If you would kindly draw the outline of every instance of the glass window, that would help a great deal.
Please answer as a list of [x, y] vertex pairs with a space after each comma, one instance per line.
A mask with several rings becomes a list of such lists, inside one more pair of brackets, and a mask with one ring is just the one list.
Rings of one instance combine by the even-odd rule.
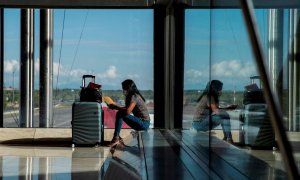
[[4, 71], [4, 102], [3, 127], [19, 127], [19, 112], [18, 114], [19, 108], [19, 80], [20, 74], [19, 76], [20, 64], [20, 9], [5, 9], [4, 12]]
[[[53, 13], [54, 32], [53, 59], [53, 122], [50, 122], [51, 127], [71, 127], [72, 111], [72, 102], [79, 100], [79, 94], [82, 84], [82, 75], [89, 74], [96, 76], [96, 83], [101, 84], [104, 96], [111, 96], [113, 100], [120, 104], [124, 103], [122, 93], [122, 89], [121, 82], [126, 79], [133, 79], [141, 93], [145, 98], [150, 111], [151, 120], [153, 125], [153, 45], [153, 11], [144, 9], [142, 10], [135, 9], [127, 10], [109, 10], [55, 9]], [[18, 124], [14, 122], [19, 118], [18, 113], [19, 109], [18, 104], [18, 93], [20, 57], [19, 53], [20, 51], [20, 9], [5, 10], [5, 65], [11, 69], [6, 68], [5, 86], [15, 87], [14, 91], [7, 91], [8, 96], [6, 104], [4, 127], [18, 127]], [[35, 53], [35, 87], [34, 96], [35, 108], [38, 107], [39, 85], [39, 53]], [[39, 10], [36, 8], [35, 29], [35, 52], [39, 52]], [[34, 127], [39, 127], [39, 111], [35, 109], [34, 123]], [[115, 119], [111, 118], [106, 124], [108, 128], [115, 123], [108, 122]], [[11, 103], [7, 103], [12, 101], [13, 92], [14, 92], [15, 106]], [[15, 111], [11, 111], [14, 107]]]

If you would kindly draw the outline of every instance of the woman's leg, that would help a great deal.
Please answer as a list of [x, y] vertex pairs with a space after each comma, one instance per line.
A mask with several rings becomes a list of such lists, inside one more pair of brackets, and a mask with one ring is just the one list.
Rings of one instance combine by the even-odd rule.
[[[231, 129], [230, 118], [229, 114], [226, 112], [222, 112], [222, 114], [214, 115], [210, 116], [210, 117], [208, 116], [202, 120], [200, 121], [193, 121], [192, 126], [195, 130], [200, 131], [207, 131], [213, 129], [221, 124], [224, 135], [224, 140], [231, 139], [232, 139]], [[209, 123], [210, 119], [211, 116], [211, 124]]]
[[208, 131], [209, 129], [209, 116], [207, 116], [207, 117], [201, 120], [197, 121], [193, 121], [192, 124], [192, 128], [198, 131]]
[[120, 111], [119, 110], [116, 114], [115, 125], [114, 137], [118, 137], [120, 133], [122, 127], [123, 121], [123, 116], [124, 116], [122, 112]]
[[123, 121], [132, 128], [136, 130], [145, 130], [149, 128], [150, 124], [150, 120], [143, 120], [139, 118], [132, 115], [124, 115], [122, 112], [118, 111], [116, 115], [115, 125], [115, 129], [114, 136], [119, 136], [120, 132], [122, 127]]
[[145, 130], [149, 128], [150, 124], [150, 120], [143, 120], [139, 118], [132, 115], [127, 115], [123, 117], [124, 123], [125, 121], [127, 125], [128, 125], [135, 130]]
[[223, 112], [221, 116], [222, 120], [221, 125], [223, 130], [224, 136], [224, 140], [232, 139], [231, 128], [230, 117], [228, 113], [227, 112]]

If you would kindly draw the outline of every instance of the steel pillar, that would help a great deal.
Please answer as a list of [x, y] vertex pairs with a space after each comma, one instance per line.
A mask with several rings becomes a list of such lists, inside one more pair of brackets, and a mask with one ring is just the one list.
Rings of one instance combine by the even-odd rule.
[[4, 93], [3, 94], [4, 87], [4, 77], [3, 79], [4, 73], [4, 9], [2, 8], [0, 8], [0, 115], [1, 113], [0, 121], [0, 127], [3, 127], [3, 109], [4, 97], [3, 99]]
[[52, 121], [53, 105], [52, 99], [53, 93], [53, 59], [53, 9], [41, 9], [40, 12], [40, 99], [39, 103], [40, 107], [39, 112], [40, 119], [39, 122], [39, 127], [49, 127]]
[[21, 13], [20, 40], [21, 38], [20, 59], [21, 63], [20, 64], [20, 112], [19, 116], [20, 122], [20, 127], [33, 127], [33, 111], [34, 113], [33, 105], [34, 75], [34, 9], [21, 9]]
[[268, 64], [271, 86], [272, 90], [273, 88], [274, 93], [278, 95], [281, 106], [282, 105], [282, 101], [283, 79], [283, 9], [270, 9], [269, 12], [269, 31], [268, 36], [269, 34], [268, 45]]

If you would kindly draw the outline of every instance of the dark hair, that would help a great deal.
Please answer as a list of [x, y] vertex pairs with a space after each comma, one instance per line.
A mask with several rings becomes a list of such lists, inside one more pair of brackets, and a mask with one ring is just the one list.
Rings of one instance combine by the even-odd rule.
[[136, 85], [133, 80], [129, 79], [127, 79], [123, 81], [122, 84], [122, 89], [128, 91], [128, 93], [126, 97], [125, 102], [126, 106], [128, 106], [130, 102], [131, 98], [134, 94], [138, 94], [143, 100], [144, 101], [145, 101], [144, 97], [141, 95]]
[[197, 100], [198, 103], [202, 98], [205, 94], [206, 95], [210, 97], [214, 97], [214, 98], [217, 104], [219, 100], [218, 92], [222, 90], [223, 84], [221, 81], [217, 80], [213, 80], [209, 82], [208, 82], [206, 87], [204, 91], [201, 95]]

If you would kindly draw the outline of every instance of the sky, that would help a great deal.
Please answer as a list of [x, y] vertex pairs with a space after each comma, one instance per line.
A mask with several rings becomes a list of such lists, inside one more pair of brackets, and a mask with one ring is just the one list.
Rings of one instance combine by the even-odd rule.
[[[87, 74], [92, 74], [96, 76], [96, 82], [102, 85], [103, 89], [120, 89], [122, 80], [129, 78], [134, 80], [140, 89], [153, 89], [153, 23], [152, 10], [65, 10], [65, 17], [64, 30], [62, 30], [63, 22], [64, 10], [54, 10], [54, 28], [53, 83], [53, 88], [80, 88], [82, 75]], [[15, 71], [15, 80], [14, 87], [18, 86], [20, 57], [19, 48], [20, 35], [19, 31], [20, 27], [20, 15], [19, 10], [10, 9], [5, 11], [4, 47], [5, 57], [5, 86], [13, 86], [11, 76]], [[35, 22], [35, 76], [39, 75], [39, 24], [38, 11], [36, 11]], [[35, 87], [38, 87], [38, 77], [35, 80]]]
[[[135, 10], [70, 10], [56, 9], [54, 11], [53, 88], [80, 88], [82, 74], [92, 74], [96, 76], [96, 82], [102, 84], [103, 90], [114, 89], [121, 89], [121, 82], [129, 77], [135, 81], [139, 89], [146, 90], [153, 90], [153, 10], [149, 9]], [[232, 89], [242, 90], [244, 86], [250, 83], [249, 77], [258, 74], [257, 72], [242, 15], [240, 10], [205, 10], [187, 9], [185, 17], [185, 54], [184, 77], [184, 89], [203, 89], [210, 79], [218, 79], [224, 82], [224, 89]], [[5, 9], [4, 50], [5, 80], [5, 86], [18, 88], [20, 59], [19, 47], [20, 35], [20, 14], [19, 9]], [[38, 88], [39, 62], [39, 11], [35, 10], [35, 88]], [[265, 46], [266, 40], [267, 16], [266, 11], [261, 10], [256, 12], [261, 34], [262, 42]]]

